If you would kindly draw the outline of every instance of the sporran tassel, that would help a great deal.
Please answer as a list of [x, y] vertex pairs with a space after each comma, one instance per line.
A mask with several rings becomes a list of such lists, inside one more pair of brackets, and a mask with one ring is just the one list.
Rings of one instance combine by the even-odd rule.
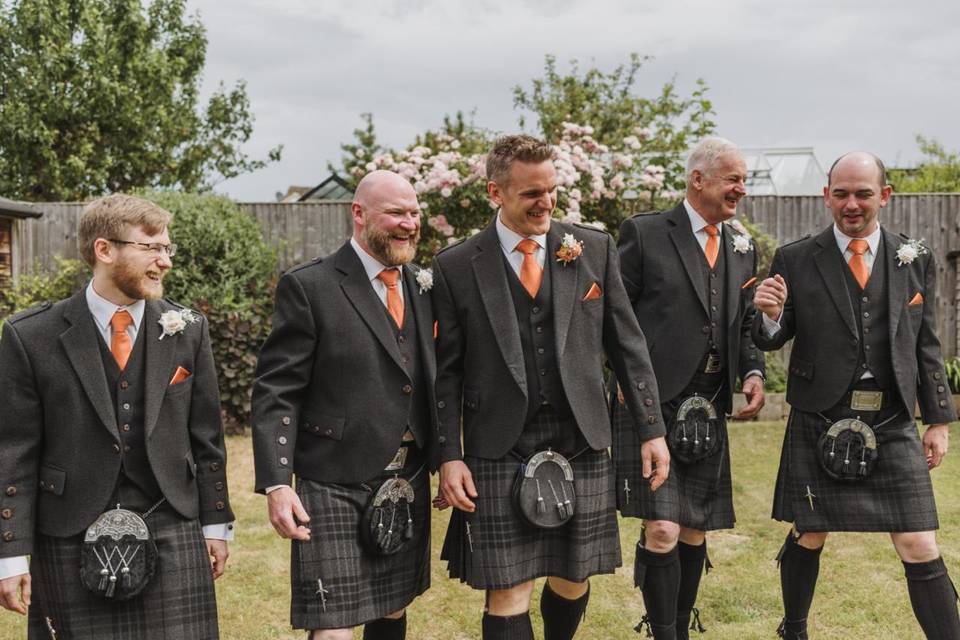
[[412, 539], [414, 534], [413, 527], [413, 523], [410, 505], [409, 503], [406, 503], [407, 515], [407, 525], [404, 536], [406, 540]]

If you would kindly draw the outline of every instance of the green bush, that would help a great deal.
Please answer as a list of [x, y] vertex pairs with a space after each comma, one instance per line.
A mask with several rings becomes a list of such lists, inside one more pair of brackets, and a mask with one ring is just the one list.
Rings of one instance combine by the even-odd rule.
[[46, 301], [54, 302], [70, 296], [79, 290], [90, 277], [87, 265], [80, 260], [66, 259], [56, 255], [53, 271], [43, 271], [38, 264], [34, 266], [33, 272], [20, 275], [16, 284], [12, 289], [5, 291], [0, 290], [0, 324], [9, 316], [18, 311], [32, 307]]
[[952, 393], [956, 394], [960, 394], [960, 357], [953, 357], [945, 361], [945, 366], [948, 380]]

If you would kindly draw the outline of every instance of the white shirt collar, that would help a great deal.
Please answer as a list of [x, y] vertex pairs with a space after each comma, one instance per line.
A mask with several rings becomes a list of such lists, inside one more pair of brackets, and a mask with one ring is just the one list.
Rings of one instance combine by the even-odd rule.
[[[872, 256], [876, 256], [881, 236], [881, 229], [879, 223], [877, 227], [870, 235], [863, 239], [867, 240], [869, 246], [869, 250]], [[850, 241], [854, 239], [842, 233], [835, 223], [833, 227], [835, 239], [842, 255], [846, 252]]]
[[115, 312], [119, 310], [126, 310], [132, 316], [134, 330], [139, 331], [143, 317], [145, 306], [145, 300], [141, 299], [128, 306], [118, 305], [109, 301], [96, 292], [93, 286], [93, 279], [87, 285], [85, 294], [88, 307], [94, 319], [100, 330], [105, 332], [110, 326], [110, 322]]
[[501, 245], [505, 252], [509, 253], [515, 250], [519, 242], [524, 239], [528, 238], [536, 242], [541, 249], [546, 250], [546, 234], [533, 235], [529, 236], [522, 236], [511, 230], [502, 222], [500, 211], [498, 211], [495, 224], [498, 237]]
[[369, 280], [374, 281], [382, 271], [387, 269], [394, 268], [398, 269], [402, 273], [402, 265], [391, 267], [384, 265], [364, 250], [355, 239], [351, 237], [350, 244], [360, 259]]
[[[684, 206], [689, 218], [693, 233], [695, 234], [703, 230], [709, 224], [696, 210], [689, 201], [685, 198], [683, 202]], [[718, 235], [722, 236], [723, 224], [721, 223], [716, 225], [720, 232]]]

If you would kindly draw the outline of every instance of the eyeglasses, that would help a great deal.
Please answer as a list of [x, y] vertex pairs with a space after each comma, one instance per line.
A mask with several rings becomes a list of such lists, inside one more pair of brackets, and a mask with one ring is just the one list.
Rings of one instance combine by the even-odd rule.
[[169, 244], [155, 243], [146, 243], [135, 241], [130, 241], [115, 239], [108, 239], [109, 242], [125, 245], [134, 245], [157, 256], [164, 252], [171, 258], [175, 256], [178, 246], [174, 243]]

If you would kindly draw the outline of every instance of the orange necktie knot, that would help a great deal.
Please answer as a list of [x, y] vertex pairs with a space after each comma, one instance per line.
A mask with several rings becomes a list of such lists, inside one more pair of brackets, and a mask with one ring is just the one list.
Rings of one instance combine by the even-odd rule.
[[132, 348], [132, 342], [130, 337], [127, 333], [127, 328], [133, 323], [133, 319], [129, 312], [125, 310], [118, 310], [111, 318], [110, 323], [112, 331], [111, 340], [111, 352], [121, 371], [124, 370], [129, 359]]
[[399, 293], [398, 284], [400, 273], [398, 269], [394, 268], [382, 270], [377, 277], [384, 283], [387, 288], [387, 309], [393, 319], [399, 328], [402, 328], [404, 317], [404, 305]]
[[537, 242], [526, 237], [517, 244], [516, 249], [523, 254], [523, 260], [520, 271], [520, 280], [522, 285], [532, 298], [536, 297], [542, 281], [543, 271], [535, 257], [535, 253], [539, 246]]
[[853, 239], [849, 241], [848, 247], [849, 251], [856, 255], [863, 255], [867, 252], [869, 248], [869, 244], [866, 240], [862, 239]]
[[719, 230], [716, 224], [709, 224], [704, 227], [704, 231], [711, 237], [715, 237], [719, 235]]

